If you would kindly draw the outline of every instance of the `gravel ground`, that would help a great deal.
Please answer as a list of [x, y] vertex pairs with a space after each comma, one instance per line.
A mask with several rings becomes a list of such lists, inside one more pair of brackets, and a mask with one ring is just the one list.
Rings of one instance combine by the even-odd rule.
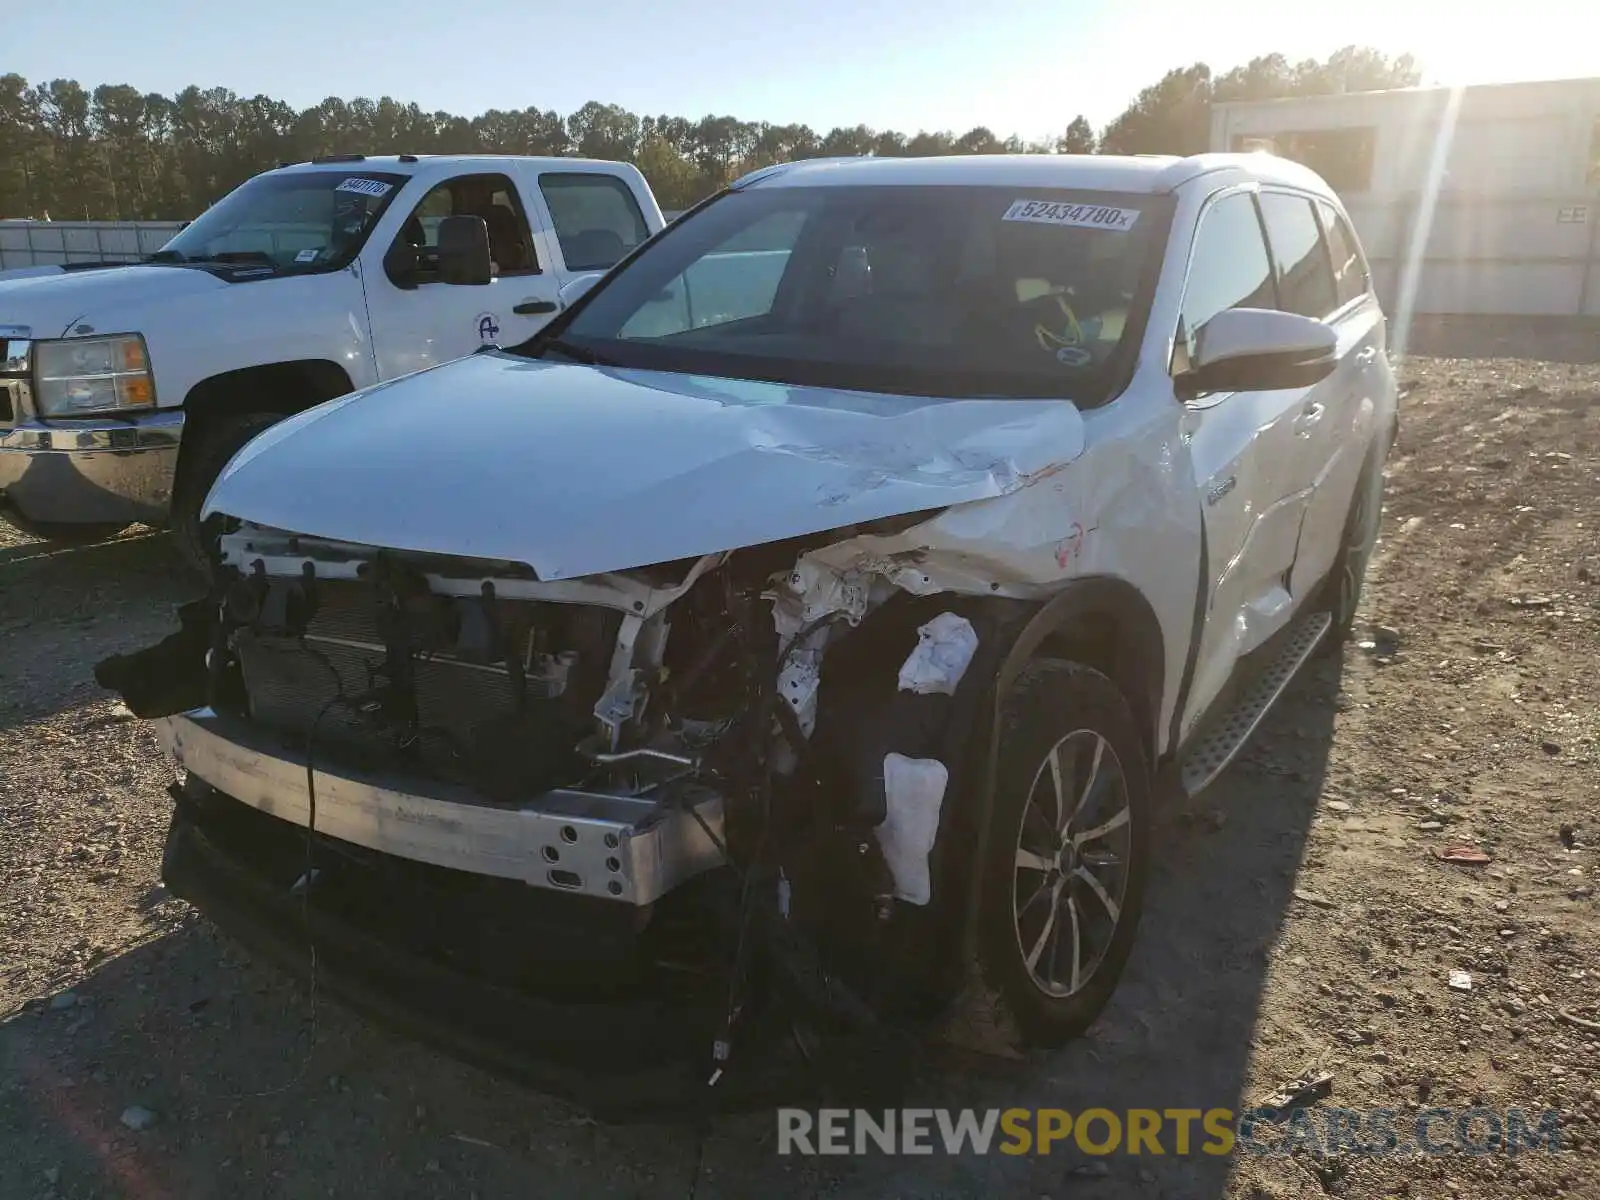
[[[1566, 1124], [1562, 1153], [1425, 1158], [1191, 1157], [1085, 1159], [1076, 1149], [1020, 1158], [779, 1158], [770, 1116], [720, 1120], [707, 1129], [599, 1126], [567, 1106], [388, 1036], [243, 959], [158, 883], [171, 773], [149, 733], [92, 684], [94, 661], [161, 637], [186, 584], [166, 538], [136, 531], [104, 546], [57, 552], [0, 530], [0, 1197], [158, 1197], [843, 1196], [1216, 1197], [1600, 1195], [1600, 1003], [1595, 848], [1600, 841], [1599, 483], [1600, 415], [1600, 336], [1592, 329], [1518, 331], [1462, 324], [1413, 330], [1412, 350], [1461, 356], [1411, 358], [1363, 640], [1306, 673], [1245, 756], [1192, 808], [1167, 811], [1156, 834], [1158, 872], [1131, 967], [1109, 1010], [1087, 1038], [1028, 1068], [930, 1065], [908, 1102], [934, 1106], [1248, 1107], [1307, 1070], [1333, 1073], [1331, 1104], [1354, 1108], [1560, 1108]], [[1440, 861], [1438, 850], [1459, 844], [1487, 852], [1476, 867]], [[1451, 971], [1469, 972], [1472, 991], [1450, 990]]]

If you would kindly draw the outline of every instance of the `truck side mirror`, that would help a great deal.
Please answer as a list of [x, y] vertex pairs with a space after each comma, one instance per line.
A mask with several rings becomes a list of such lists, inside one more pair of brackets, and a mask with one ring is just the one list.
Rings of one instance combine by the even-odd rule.
[[438, 268], [441, 281], [448, 284], [480, 285], [490, 283], [492, 276], [491, 256], [486, 222], [482, 217], [459, 215], [442, 218], [438, 228]]

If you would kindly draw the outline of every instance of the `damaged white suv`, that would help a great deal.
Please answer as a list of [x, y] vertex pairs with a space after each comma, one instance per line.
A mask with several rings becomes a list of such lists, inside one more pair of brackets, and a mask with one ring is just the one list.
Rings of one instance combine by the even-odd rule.
[[1350, 625], [1374, 533], [1396, 404], [1382, 314], [1351, 226], [1325, 183], [1295, 164], [1255, 154], [1179, 159], [1045, 156], [800, 162], [749, 175], [642, 246], [534, 339], [385, 383], [282, 421], [236, 455], [211, 492], [220, 582], [161, 646], [103, 662], [97, 676], [160, 726], [184, 773], [164, 864], [169, 887], [260, 951], [317, 968], [326, 987], [468, 1053], [597, 1103], [619, 1100], [624, 1075], [677, 1096], [774, 1078], [776, 1058], [864, 1061], [860, 1051], [972, 1013], [1012, 1048], [1054, 1045], [1083, 1031], [1107, 1002], [1128, 955], [1148, 873], [1148, 826], [1158, 778], [1195, 792], [1217, 776], [1304, 660]]

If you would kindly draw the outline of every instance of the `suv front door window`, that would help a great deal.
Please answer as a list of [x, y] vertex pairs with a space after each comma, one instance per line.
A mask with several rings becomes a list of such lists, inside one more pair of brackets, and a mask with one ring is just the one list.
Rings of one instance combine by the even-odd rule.
[[1235, 308], [1276, 308], [1274, 278], [1253, 196], [1242, 192], [1221, 197], [1205, 213], [1192, 250], [1176, 350], [1175, 375], [1186, 371], [1196, 351], [1198, 340], [1208, 321], [1219, 312]]

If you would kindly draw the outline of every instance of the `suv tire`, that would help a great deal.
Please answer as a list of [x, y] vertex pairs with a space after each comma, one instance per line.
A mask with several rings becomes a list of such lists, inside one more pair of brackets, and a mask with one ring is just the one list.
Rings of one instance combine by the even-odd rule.
[[1148, 872], [1151, 781], [1143, 741], [1125, 696], [1107, 676], [1079, 663], [1043, 658], [1025, 667], [1005, 705], [988, 852], [981, 883], [983, 968], [986, 980], [1008, 1012], [1025, 1046], [1052, 1048], [1082, 1034], [1101, 1012], [1116, 987], [1135, 937]]

